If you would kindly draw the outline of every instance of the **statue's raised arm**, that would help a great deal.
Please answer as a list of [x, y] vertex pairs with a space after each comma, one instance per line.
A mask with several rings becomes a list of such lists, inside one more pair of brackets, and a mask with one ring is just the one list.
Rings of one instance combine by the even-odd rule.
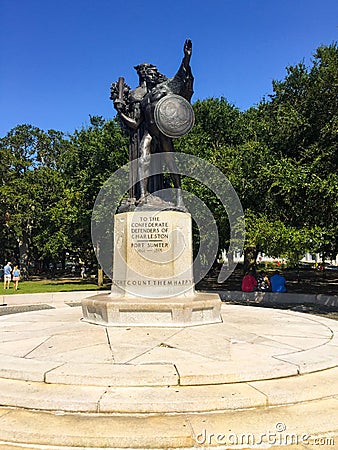
[[184, 55], [180, 66], [175, 76], [167, 81], [167, 85], [171, 93], [179, 95], [190, 101], [193, 94], [193, 87], [194, 77], [193, 77], [190, 65], [190, 61], [192, 53], [192, 41], [189, 39], [187, 39], [184, 44]]
[[190, 65], [190, 61], [192, 53], [192, 41], [189, 39], [187, 39], [184, 44], [184, 57], [182, 62], [184, 66], [185, 70], [190, 70], [191, 72]]

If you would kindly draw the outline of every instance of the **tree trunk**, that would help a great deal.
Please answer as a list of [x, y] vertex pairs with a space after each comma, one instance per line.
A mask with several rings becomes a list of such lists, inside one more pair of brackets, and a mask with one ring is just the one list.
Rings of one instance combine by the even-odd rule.
[[62, 266], [62, 270], [65, 271], [66, 267], [66, 252], [64, 249], [62, 252], [62, 258], [61, 262]]
[[[97, 281], [98, 286], [103, 286], [103, 270], [99, 263], [98, 268], [98, 283]], [[100, 261], [100, 241], [97, 242], [96, 253], [98, 261]]]
[[19, 260], [20, 272], [22, 278], [25, 279], [28, 277], [28, 266], [29, 244], [29, 234], [26, 230], [22, 230], [22, 237], [18, 239], [19, 256]]
[[99, 265], [98, 272], [98, 286], [103, 286], [103, 270]]
[[244, 261], [243, 272], [246, 273], [250, 270], [254, 270], [255, 272], [256, 265], [256, 261], [258, 253], [258, 248], [255, 246], [249, 246], [251, 247], [246, 247], [244, 251]]

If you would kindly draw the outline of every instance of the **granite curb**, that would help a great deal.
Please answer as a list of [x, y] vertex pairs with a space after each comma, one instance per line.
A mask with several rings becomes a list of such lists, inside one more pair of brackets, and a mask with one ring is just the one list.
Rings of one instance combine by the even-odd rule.
[[[254, 292], [248, 293], [240, 291], [216, 290], [210, 291], [207, 290], [198, 292], [218, 293], [224, 302], [231, 301], [248, 301], [257, 303], [261, 302], [275, 304], [314, 304], [338, 309], [338, 295], [313, 294], [291, 293]], [[109, 290], [102, 290], [98, 291], [83, 291], [61, 292], [49, 293], [27, 294], [20, 294], [0, 295], [0, 304], [6, 304], [12, 306], [26, 304], [30, 305], [43, 303], [52, 305], [70, 302], [79, 302], [83, 299], [102, 294], [110, 294]]]
[[321, 294], [284, 293], [260, 292], [250, 292], [217, 290], [212, 292], [218, 293], [223, 301], [247, 301], [259, 303], [284, 304], [314, 304], [338, 309], [338, 296], [332, 296]]
[[63, 304], [69, 302], [79, 302], [83, 299], [93, 296], [101, 294], [109, 294], [111, 291], [102, 291], [81, 291], [61, 292], [47, 293], [25, 294], [19, 294], [0, 295], [0, 303], [5, 304], [9, 306], [26, 305], [45, 304], [54, 305], [59, 304]]

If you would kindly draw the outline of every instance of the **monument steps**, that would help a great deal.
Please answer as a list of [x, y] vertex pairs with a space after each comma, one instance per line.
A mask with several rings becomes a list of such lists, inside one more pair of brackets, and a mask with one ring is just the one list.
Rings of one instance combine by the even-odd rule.
[[7, 407], [22, 408], [44, 411], [52, 411], [94, 413], [132, 414], [161, 413], [165, 414], [186, 413], [197, 413], [279, 406], [283, 405], [294, 404], [338, 396], [338, 367], [322, 371], [288, 378], [256, 381], [245, 383], [234, 383], [193, 386], [145, 386], [131, 387], [76, 385], [36, 382], [0, 378], [0, 404]]
[[[0, 409], [0, 450], [16, 448], [75, 450], [82, 449], [148, 449], [181, 449], [212, 448], [227, 449], [234, 448], [234, 439], [254, 439], [256, 443], [261, 442], [256, 448], [308, 448], [313, 449], [316, 442], [321, 442], [321, 448], [336, 448], [334, 445], [338, 438], [337, 413], [338, 396], [300, 404], [267, 408], [240, 410], [206, 414], [174, 414], [166, 415], [158, 414], [137, 416], [128, 414], [124, 415], [98, 414], [75, 414], [56, 412], [36, 411], [21, 409]], [[275, 440], [275, 444], [269, 444], [268, 432]], [[222, 445], [227, 440], [228, 444], [231, 438], [232, 445]], [[249, 448], [249, 444], [237, 448]], [[303, 443], [304, 435], [307, 440]]]
[[[253, 434], [257, 440], [261, 434], [273, 432], [280, 438], [288, 433], [326, 440], [320, 448], [335, 448], [328, 439], [338, 440], [338, 323], [325, 318], [287, 311], [222, 304], [222, 323], [179, 328], [133, 327], [109, 327], [95, 326], [81, 321], [80, 307], [71, 307], [1, 316], [0, 372], [0, 450], [25, 449], [43, 450], [116, 449], [160, 449], [235, 448], [215, 440], [217, 436]], [[312, 445], [288, 442], [289, 448], [314, 449]], [[211, 441], [210, 445], [201, 445], [203, 438]], [[266, 435], [264, 446], [269, 447]], [[280, 445], [276, 440], [273, 449]]]

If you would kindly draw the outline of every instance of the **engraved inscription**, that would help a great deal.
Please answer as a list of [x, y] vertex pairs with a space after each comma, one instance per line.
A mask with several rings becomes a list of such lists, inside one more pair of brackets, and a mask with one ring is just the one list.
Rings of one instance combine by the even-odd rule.
[[157, 216], [139, 216], [137, 221], [133, 221], [130, 226], [131, 240], [131, 247], [137, 249], [138, 253], [151, 252], [160, 252], [167, 251], [170, 247], [168, 222], [162, 220]]

